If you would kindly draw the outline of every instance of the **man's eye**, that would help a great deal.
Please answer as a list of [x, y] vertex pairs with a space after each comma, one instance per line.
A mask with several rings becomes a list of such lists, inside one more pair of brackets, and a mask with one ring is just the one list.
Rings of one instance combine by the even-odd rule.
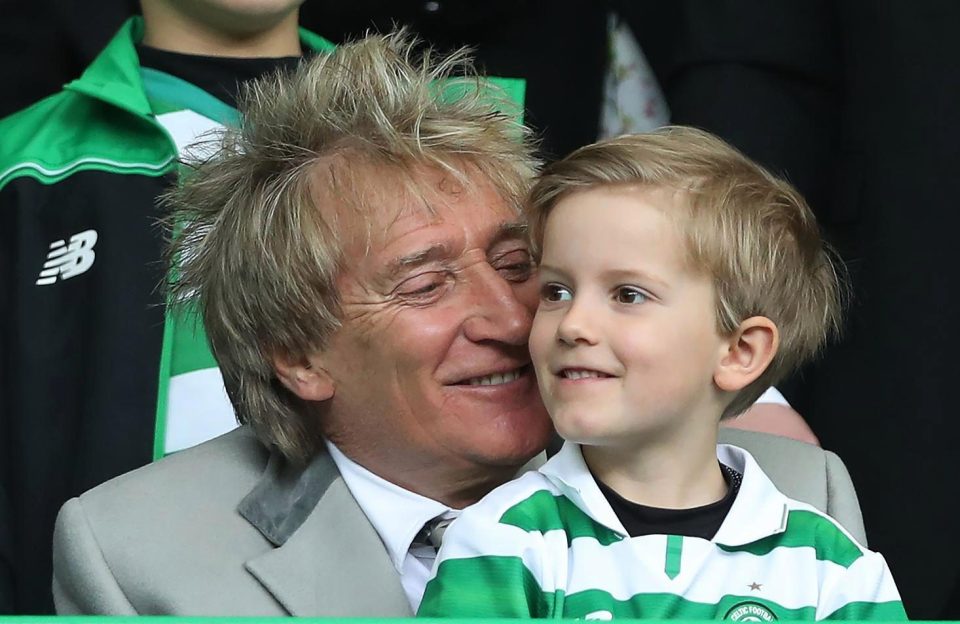
[[549, 302], [562, 302], [572, 300], [572, 293], [567, 287], [554, 283], [546, 283], [541, 289], [541, 300]]
[[532, 276], [535, 267], [528, 250], [515, 250], [497, 258], [492, 263], [494, 267], [506, 280], [516, 282], [524, 282]]
[[404, 281], [396, 288], [395, 292], [401, 296], [406, 297], [424, 297], [433, 294], [445, 285], [446, 281], [446, 274], [442, 272], [430, 272], [411, 277]]
[[627, 304], [640, 304], [645, 302], [649, 299], [648, 295], [641, 290], [635, 287], [625, 286], [621, 286], [616, 289], [615, 294], [615, 299], [618, 303]]

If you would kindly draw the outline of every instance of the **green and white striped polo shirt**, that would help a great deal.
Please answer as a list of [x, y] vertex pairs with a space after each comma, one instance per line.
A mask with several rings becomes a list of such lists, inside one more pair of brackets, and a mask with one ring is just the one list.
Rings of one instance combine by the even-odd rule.
[[743, 474], [743, 481], [733, 506], [713, 540], [671, 535], [629, 537], [584, 463], [579, 446], [569, 443], [541, 468], [495, 490], [476, 505], [468, 508], [447, 532], [420, 609], [420, 616], [612, 619], [616, 618], [769, 620], [814, 619], [898, 620], [906, 618], [895, 584], [883, 557], [860, 546], [839, 524], [815, 508], [782, 495], [747, 452], [737, 447], [718, 445], [718, 459]]

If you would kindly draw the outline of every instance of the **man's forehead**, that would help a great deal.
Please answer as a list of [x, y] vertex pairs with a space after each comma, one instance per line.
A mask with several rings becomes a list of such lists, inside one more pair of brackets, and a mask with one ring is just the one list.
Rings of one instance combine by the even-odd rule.
[[448, 171], [425, 165], [400, 166], [395, 164], [370, 162], [365, 158], [349, 158], [342, 156], [326, 158], [316, 164], [311, 176], [312, 196], [325, 221], [338, 233], [345, 244], [362, 242], [364, 247], [381, 246], [411, 230], [428, 225], [446, 222], [483, 226], [496, 230], [502, 224], [518, 220], [518, 210], [489, 179], [474, 168], [466, 166]]

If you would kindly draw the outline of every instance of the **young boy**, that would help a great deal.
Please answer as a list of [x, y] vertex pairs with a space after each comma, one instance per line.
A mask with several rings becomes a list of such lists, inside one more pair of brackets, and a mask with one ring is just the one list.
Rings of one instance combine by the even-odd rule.
[[464, 512], [447, 533], [419, 613], [425, 616], [721, 619], [759, 621], [786, 619], [906, 619], [898, 592], [883, 557], [860, 546], [832, 518], [779, 492], [745, 450], [717, 444], [718, 423], [745, 410], [764, 390], [814, 355], [840, 323], [839, 287], [835, 267], [819, 235], [814, 216], [797, 192], [715, 137], [694, 129], [674, 127], [646, 135], [620, 137], [582, 148], [546, 170], [533, 189], [527, 206], [540, 268], [541, 297], [529, 344], [544, 401], [566, 445], [543, 467], [501, 487]]

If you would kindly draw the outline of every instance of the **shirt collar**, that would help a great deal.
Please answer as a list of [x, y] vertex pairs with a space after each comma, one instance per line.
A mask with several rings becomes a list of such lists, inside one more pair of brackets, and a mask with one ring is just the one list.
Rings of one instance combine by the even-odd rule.
[[726, 546], [742, 546], [785, 531], [787, 520], [789, 499], [779, 491], [749, 452], [736, 446], [722, 444], [717, 446], [717, 454], [720, 461], [741, 473], [743, 478], [738, 494], [732, 506], [713, 541]]
[[366, 516], [381, 538], [397, 571], [402, 572], [404, 561], [414, 538], [429, 520], [444, 514], [454, 515], [460, 513], [439, 502], [397, 486], [372, 473], [347, 457], [329, 440], [325, 440], [329, 452], [349, 490]]
[[[717, 445], [717, 456], [720, 461], [741, 473], [743, 478], [737, 497], [713, 541], [725, 546], [741, 546], [784, 531], [786, 527], [788, 498], [778, 491], [753, 458], [746, 450], [729, 445]], [[597, 485], [583, 459], [580, 445], [566, 441], [560, 452], [538, 469], [559, 491], [592, 519], [623, 536], [628, 536], [626, 531]]]
[[568, 441], [564, 443], [560, 451], [546, 462], [539, 470], [561, 493], [595, 521], [623, 536], [627, 536], [627, 532], [598, 486], [583, 458], [580, 445]]

